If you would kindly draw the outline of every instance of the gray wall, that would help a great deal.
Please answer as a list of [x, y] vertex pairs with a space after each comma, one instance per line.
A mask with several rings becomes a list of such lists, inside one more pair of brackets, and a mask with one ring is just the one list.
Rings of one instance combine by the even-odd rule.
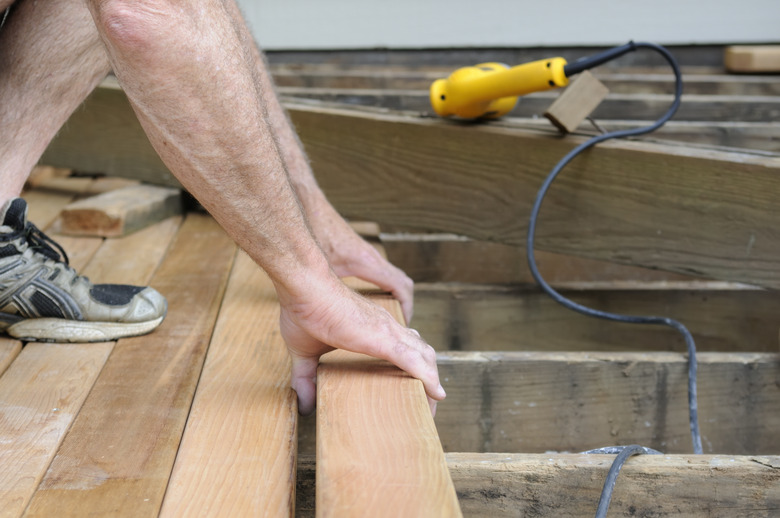
[[780, 0], [586, 0], [544, 0], [532, 2], [520, 0], [489, 0], [477, 1], [453, 0], [239, 0], [258, 41], [265, 49], [315, 49], [497, 47], [605, 45], [620, 44], [632, 39], [652, 41], [664, 44], [687, 44], [780, 42]]

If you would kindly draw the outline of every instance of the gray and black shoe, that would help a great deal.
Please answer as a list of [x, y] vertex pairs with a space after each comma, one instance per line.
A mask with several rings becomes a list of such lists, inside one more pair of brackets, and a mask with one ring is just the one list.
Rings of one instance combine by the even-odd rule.
[[27, 204], [22, 198], [15, 198], [0, 209], [0, 330], [16, 338], [29, 341], [74, 342], [108, 341], [124, 337], [142, 335], [155, 329], [165, 318], [168, 303], [161, 294], [152, 288], [113, 284], [92, 284], [88, 278], [78, 275], [68, 264], [67, 256], [60, 246], [27, 220]]

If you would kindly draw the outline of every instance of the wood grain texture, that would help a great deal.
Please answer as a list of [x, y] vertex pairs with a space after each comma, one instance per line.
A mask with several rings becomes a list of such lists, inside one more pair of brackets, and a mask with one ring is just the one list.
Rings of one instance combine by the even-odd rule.
[[[390, 364], [360, 355], [338, 351], [329, 354], [318, 370], [317, 401], [317, 517], [374, 516], [461, 516], [456, 496], [447, 471], [441, 446], [421, 382], [412, 378]], [[377, 299], [401, 321], [400, 305], [385, 295]]]
[[161, 517], [202, 516], [292, 516], [294, 512], [297, 408], [295, 393], [290, 389], [290, 360], [279, 330], [279, 304], [270, 278], [246, 255], [241, 253], [237, 258], [224, 299], [161, 512]]
[[[594, 353], [500, 352], [466, 353], [438, 353], [439, 374], [449, 396], [438, 405], [436, 423], [445, 451], [479, 451], [541, 453], [547, 451], [574, 452], [612, 445], [637, 443], [668, 453], [691, 453], [687, 398], [687, 359], [680, 353]], [[742, 454], [772, 454], [780, 449], [780, 383], [780, 355], [776, 353], [700, 353], [698, 357], [698, 406], [705, 453]]]
[[[381, 233], [381, 241], [390, 262], [400, 268], [417, 283], [458, 283], [503, 284], [535, 283], [528, 266], [525, 247], [514, 246], [493, 242], [473, 240], [451, 234], [424, 234], [408, 233]], [[543, 251], [537, 251], [536, 256], [539, 270], [543, 277], [554, 286], [564, 282], [588, 282], [629, 280], [634, 281], [675, 281], [692, 280], [693, 277], [669, 272]]]
[[126, 235], [182, 212], [182, 203], [181, 192], [177, 189], [148, 185], [136, 185], [113, 190], [94, 196], [73, 202], [62, 210], [60, 232], [67, 235], [109, 237], [116, 237]]
[[[538, 249], [769, 286], [780, 286], [780, 215], [774, 206], [780, 197], [779, 158], [634, 142], [610, 142], [599, 146], [571, 164], [552, 187], [541, 212], [537, 236]], [[550, 167], [580, 140], [554, 138], [538, 133], [385, 114], [364, 115], [346, 110], [292, 108], [293, 119], [317, 170], [319, 182], [335, 206], [349, 218], [371, 218], [378, 222], [452, 233], [517, 245], [525, 242], [528, 216], [536, 191]]]
[[[685, 94], [675, 116], [677, 120], [712, 121], [722, 121], [739, 120], [747, 122], [758, 122], [776, 119], [780, 112], [780, 99], [776, 96], [689, 95]], [[305, 88], [283, 87], [278, 90], [285, 100], [305, 99], [359, 106], [364, 106], [420, 113], [430, 116], [435, 115], [430, 103], [428, 90], [389, 90]], [[674, 96], [663, 94], [610, 94], [593, 112], [593, 118], [610, 120], [630, 118], [653, 121], [666, 111], [672, 103]], [[523, 97], [508, 115], [514, 117], [530, 117], [543, 114], [558, 97], [558, 92], [550, 91], [529, 94]]]
[[2, 374], [21, 351], [22, 343], [17, 340], [5, 337], [0, 337], [0, 377]]
[[[780, 457], [771, 457], [711, 455], [641, 455], [630, 458], [620, 471], [610, 507], [609, 516], [682, 516], [698, 518], [768, 517], [780, 514]], [[450, 453], [447, 460], [465, 514], [473, 517], [520, 516], [561, 517], [591, 517], [595, 513], [604, 480], [615, 455], [491, 454]]]
[[[444, 67], [406, 68], [375, 66], [355, 66], [344, 68], [337, 68], [327, 64], [302, 64], [293, 66], [279, 64], [270, 67], [276, 84], [281, 87], [368, 89], [388, 89], [421, 90], [429, 88], [434, 80], [448, 76], [459, 64], [450, 68]], [[708, 74], [694, 73], [684, 70], [683, 77], [686, 93], [708, 95], [780, 95], [780, 86], [774, 78], [757, 75], [737, 76], [725, 74]], [[599, 67], [591, 72], [614, 93], [642, 93], [669, 94], [673, 93], [674, 76], [666, 68], [650, 68], [643, 71], [628, 71], [621, 68], [611, 70]]]
[[[617, 482], [609, 516], [686, 516], [695, 518], [768, 517], [780, 510], [780, 496], [778, 492], [778, 457], [664, 455], [632, 457], [623, 468]], [[614, 456], [492, 453], [446, 453], [446, 459], [465, 516], [493, 518], [499, 516], [569, 517], [590, 517], [594, 515], [602, 485]], [[315, 516], [315, 461], [313, 456], [301, 456], [299, 460], [296, 517], [309, 518]]]
[[[105, 240], [97, 238], [78, 238], [68, 237], [67, 239], [84, 241], [88, 239], [95, 239], [103, 243], [96, 258], [88, 264], [82, 273], [90, 278], [93, 282], [144, 285], [149, 283], [163, 259], [182, 224], [183, 218], [179, 216], [173, 216], [130, 235]], [[57, 236], [61, 241], [65, 242], [65, 236]]]
[[113, 343], [90, 344], [86, 347], [80, 344], [33, 344], [27, 345], [0, 379], [0, 464], [3, 468], [0, 472], [0, 516], [9, 518], [21, 516], [36, 489], [68, 429], [94, 383], [112, 349]]
[[158, 514], [221, 300], [229, 269], [235, 254], [235, 246], [211, 218], [199, 215], [189, 215], [151, 283], [168, 298], [169, 308], [165, 322], [152, 334], [119, 341], [28, 508], [27, 516], [69, 516], [102, 515], [143, 517]]

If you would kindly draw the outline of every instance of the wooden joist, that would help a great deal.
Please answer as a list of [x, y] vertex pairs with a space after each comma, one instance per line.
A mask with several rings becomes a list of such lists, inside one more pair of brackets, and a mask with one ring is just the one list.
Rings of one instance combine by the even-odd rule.
[[[775, 201], [780, 198], [780, 182], [776, 181], [780, 158], [641, 142], [615, 141], [601, 144], [570, 164], [553, 186], [541, 211], [537, 237], [538, 249], [768, 286], [780, 286], [780, 239]], [[581, 139], [561, 139], [531, 131], [519, 131], [485, 125], [466, 125], [396, 114], [362, 113], [343, 109], [290, 106], [293, 119], [313, 162], [321, 185], [338, 209], [348, 217], [447, 232], [517, 245], [525, 243], [527, 218], [538, 187], [553, 165]]]
[[[415, 69], [396, 69], [378, 66], [357, 66], [349, 68], [336, 68], [325, 65], [304, 65], [293, 67], [279, 65], [272, 68], [273, 77], [279, 87], [339, 89], [410, 90], [425, 90], [437, 79], [447, 76], [462, 64], [449, 67], [433, 66]], [[760, 76], [737, 76], [722, 74], [702, 74], [683, 69], [685, 93], [703, 95], [728, 95], [763, 96], [780, 94], [780, 86], [775, 78]], [[596, 68], [592, 72], [611, 92], [629, 94], [673, 94], [674, 76], [667, 70], [655, 70], [637, 71], [630, 73]]]
[[[680, 107], [675, 116], [676, 120], [697, 120], [758, 122], [777, 119], [780, 114], [780, 98], [776, 96], [742, 96], [685, 94]], [[429, 116], [433, 115], [428, 90], [386, 90], [301, 88], [287, 87], [279, 89], [279, 93], [290, 102], [298, 98], [350, 105], [375, 107], [400, 111], [418, 112]], [[667, 111], [673, 100], [672, 94], [610, 94], [593, 112], [592, 116], [597, 119], [628, 119], [655, 120]], [[531, 117], [542, 114], [559, 96], [561, 92], [542, 92], [523, 96], [509, 115], [515, 117]]]
[[[439, 352], [439, 371], [449, 397], [439, 404], [435, 420], [445, 451], [477, 451], [540, 453], [547, 451], [575, 452], [619, 444], [637, 443], [668, 453], [690, 453], [692, 448], [688, 420], [687, 391], [687, 361], [683, 353], [577, 353], [507, 352], [461, 353]], [[772, 454], [780, 450], [780, 388], [776, 383], [780, 360], [778, 353], [700, 353], [698, 357], [698, 406], [705, 453], [742, 454]]]
[[[706, 518], [731, 518], [735, 516], [771, 516], [780, 511], [780, 460], [777, 456], [675, 455], [643, 455], [631, 458], [622, 468], [613, 495], [609, 516], [692, 516]], [[497, 516], [592, 517], [595, 513], [602, 486], [615, 455], [539, 454], [496, 453], [492, 454], [446, 453], [447, 463], [465, 516], [492, 518]], [[314, 517], [314, 459], [308, 455], [299, 461], [296, 515], [301, 518]]]
[[[327, 354], [318, 370], [317, 395], [317, 517], [403, 516], [440, 517], [462, 516], [444, 458], [443, 452], [421, 382], [412, 378], [390, 364], [357, 354], [338, 351]], [[374, 296], [374, 300], [380, 303], [402, 322], [399, 303], [385, 296]]]
[[[682, 337], [672, 329], [661, 326], [618, 324], [584, 316], [561, 306], [535, 285], [508, 285], [417, 283], [415, 290], [415, 312], [411, 323], [437, 350], [530, 351], [684, 351]], [[699, 351], [746, 352], [778, 352], [780, 298], [776, 291], [751, 289], [720, 282], [657, 282], [606, 282], [570, 284], [552, 283], [565, 296], [594, 309], [630, 315], [666, 316], [684, 323], [692, 333]]]

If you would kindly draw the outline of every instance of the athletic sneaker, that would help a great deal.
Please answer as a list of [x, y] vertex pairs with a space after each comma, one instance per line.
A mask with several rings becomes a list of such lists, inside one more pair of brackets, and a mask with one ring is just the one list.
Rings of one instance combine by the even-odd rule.
[[155, 329], [164, 319], [167, 309], [167, 302], [161, 294], [152, 288], [113, 284], [92, 284], [88, 278], [78, 275], [68, 264], [67, 256], [60, 246], [27, 220], [27, 204], [22, 198], [14, 198], [0, 209], [0, 329], [13, 337], [28, 341], [73, 342], [109, 341], [124, 337], [142, 335]]

